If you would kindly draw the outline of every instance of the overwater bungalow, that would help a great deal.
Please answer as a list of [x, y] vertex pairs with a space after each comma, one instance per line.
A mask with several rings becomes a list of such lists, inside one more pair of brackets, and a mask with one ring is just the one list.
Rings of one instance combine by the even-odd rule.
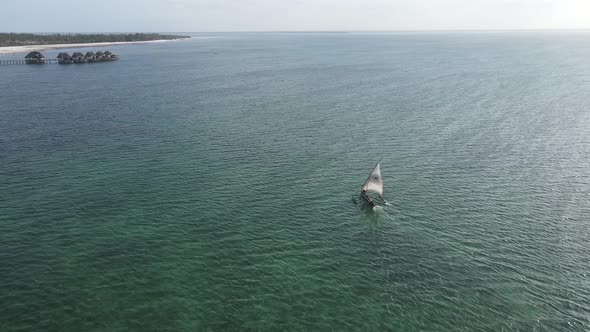
[[15, 62], [30, 64], [40, 64], [53, 63], [66, 64], [79, 63], [100, 62], [115, 61], [119, 59], [118, 56], [108, 51], [98, 51], [97, 53], [91, 52], [84, 54], [80, 52], [74, 52], [71, 56], [65, 52], [59, 53], [55, 59], [46, 59], [44, 55], [36, 50], [26, 55], [25, 60], [13, 60]]
[[83, 54], [80, 52], [75, 52], [74, 54], [73, 52], [72, 58], [74, 63], [84, 63], [85, 61], [84, 54]]
[[34, 52], [31, 52], [27, 55], [25, 57], [26, 64], [44, 64], [45, 62], [45, 58], [43, 54], [37, 51], [32, 51]]
[[118, 60], [118, 56], [114, 54], [109, 51], [105, 51], [103, 57], [103, 61], [113, 61]]
[[95, 62], [96, 60], [96, 56], [94, 52], [87, 52], [84, 57], [87, 62]]
[[69, 64], [74, 63], [74, 61], [72, 57], [67, 53], [59, 53], [58, 57], [57, 55], [58, 63], [61, 64]]

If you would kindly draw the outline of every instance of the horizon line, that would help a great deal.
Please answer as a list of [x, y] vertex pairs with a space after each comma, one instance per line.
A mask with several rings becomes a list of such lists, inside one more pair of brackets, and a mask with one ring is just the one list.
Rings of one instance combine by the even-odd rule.
[[393, 33], [410, 33], [423, 32], [427, 33], [438, 32], [566, 32], [570, 31], [585, 32], [590, 32], [590, 27], [586, 28], [561, 28], [557, 29], [549, 28], [506, 29], [408, 29], [386, 30], [361, 29], [357, 30], [342, 30], [338, 29], [330, 30], [236, 30], [196, 31], [106, 31], [100, 32], [94, 31], [72, 32], [62, 31], [40, 32], [22, 31], [18, 32], [14, 31], [0, 32], [3, 33], [58, 34], [64, 33], [95, 34], [116, 34], [139, 33], [158, 33], [162, 34], [175, 33], [356, 33], [361, 32], [372, 33], [382, 33], [386, 32]]

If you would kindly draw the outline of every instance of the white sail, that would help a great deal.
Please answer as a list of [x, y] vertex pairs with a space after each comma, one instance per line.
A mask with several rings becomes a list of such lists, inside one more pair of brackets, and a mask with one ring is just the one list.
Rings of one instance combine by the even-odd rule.
[[380, 162], [378, 162], [361, 189], [366, 191], [369, 192], [375, 192], [379, 194], [380, 195], [382, 195], [383, 189], [383, 183], [380, 170]]

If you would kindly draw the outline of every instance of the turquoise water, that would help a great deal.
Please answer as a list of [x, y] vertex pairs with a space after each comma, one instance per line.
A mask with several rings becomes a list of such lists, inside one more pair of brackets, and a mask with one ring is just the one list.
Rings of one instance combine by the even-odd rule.
[[[122, 59], [113, 63], [64, 66], [9, 66], [0, 68], [0, 328], [4, 331], [371, 331], [454, 330], [582, 331], [590, 329], [590, 40], [588, 33], [451, 33], [225, 34], [179, 42], [108, 47]], [[381, 156], [386, 198], [393, 204], [371, 213], [359, 211], [350, 200]]]

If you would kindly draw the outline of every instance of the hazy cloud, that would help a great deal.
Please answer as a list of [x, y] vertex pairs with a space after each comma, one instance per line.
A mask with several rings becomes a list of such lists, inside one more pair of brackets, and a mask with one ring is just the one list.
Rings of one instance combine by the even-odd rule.
[[65, 31], [223, 31], [330, 30], [440, 30], [509, 29], [590, 29], [590, 1], [584, 0], [378, 0], [170, 0], [110, 0], [70, 2], [59, 4], [38, 0], [28, 0], [26, 6], [16, 2], [6, 2], [0, 12], [0, 31]]

